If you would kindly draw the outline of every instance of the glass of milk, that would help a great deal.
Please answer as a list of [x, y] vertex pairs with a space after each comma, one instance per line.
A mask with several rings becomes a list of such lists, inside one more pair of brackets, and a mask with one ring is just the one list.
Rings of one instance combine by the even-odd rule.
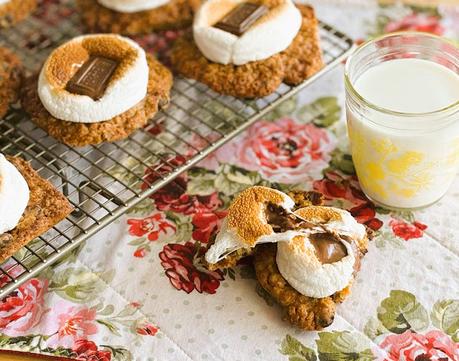
[[405, 32], [390, 34], [370, 41], [359, 47], [347, 61], [345, 73], [347, 120], [353, 160], [362, 189], [368, 197], [376, 203], [389, 208], [410, 209], [428, 206], [440, 199], [447, 191], [457, 173], [459, 161], [459, 48], [445, 39], [425, 33]]

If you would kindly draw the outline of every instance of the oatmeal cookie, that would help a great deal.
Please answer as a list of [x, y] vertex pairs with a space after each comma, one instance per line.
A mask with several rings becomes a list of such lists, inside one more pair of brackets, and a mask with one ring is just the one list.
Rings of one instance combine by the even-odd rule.
[[27, 17], [34, 11], [37, 5], [37, 0], [11, 0], [1, 5], [0, 6], [0, 28], [7, 28], [21, 21]]
[[30, 198], [26, 209], [18, 225], [12, 230], [1, 235], [0, 250], [0, 263], [4, 261], [25, 245], [37, 237], [44, 233], [71, 213], [73, 208], [69, 202], [51, 183], [40, 177], [36, 171], [32, 168], [28, 162], [18, 157], [7, 157], [8, 161], [14, 165], [26, 180], [30, 191]]
[[139, 103], [125, 112], [107, 121], [92, 123], [79, 123], [61, 120], [54, 117], [45, 109], [38, 95], [37, 84], [38, 75], [28, 79], [25, 84], [21, 97], [21, 101], [24, 108], [31, 116], [33, 122], [43, 129], [49, 134], [63, 143], [72, 146], [84, 146], [90, 144], [96, 144], [104, 142], [111, 142], [125, 138], [136, 130], [144, 126], [148, 121], [158, 110], [161, 105], [167, 103], [169, 98], [169, 93], [172, 86], [172, 76], [169, 70], [153, 57], [147, 54], [149, 70], [149, 76], [147, 94], [145, 98]]
[[22, 78], [22, 73], [23, 69], [20, 61], [18, 57], [8, 49], [0, 47], [0, 118], [4, 116], [8, 111], [9, 105], [17, 101]]
[[192, 21], [194, 11], [199, 5], [202, 0], [172, 0], [168, 3], [160, 7], [133, 13], [124, 13], [112, 10], [103, 6], [95, 0], [76, 0], [84, 23], [90, 32], [98, 32], [117, 33], [127, 35], [145, 34], [160, 30], [175, 29], [183, 28], [189, 26]]
[[[254, 258], [254, 265], [257, 279], [261, 286], [283, 307], [284, 319], [296, 326], [304, 330], [320, 330], [330, 325], [334, 319], [337, 303], [341, 303], [350, 293], [350, 283], [347, 287], [331, 296], [322, 298], [315, 298], [304, 296], [292, 287], [288, 283], [279, 271], [276, 261], [277, 244], [265, 244], [256, 246]], [[359, 250], [356, 255], [359, 260], [365, 253], [366, 249]]]
[[[287, 49], [264, 60], [250, 62], [243, 65], [226, 65], [215, 63], [207, 59], [200, 51], [193, 40], [192, 34], [186, 34], [175, 42], [171, 55], [171, 61], [174, 68], [183, 76], [197, 80], [205, 84], [218, 93], [244, 98], [259, 98], [270, 94], [276, 90], [282, 82], [292, 85], [297, 85], [320, 70], [324, 66], [319, 45], [318, 22], [311, 6], [297, 4], [303, 18], [301, 27], [296, 37]], [[263, 0], [258, 2], [271, 7], [276, 3], [274, 0]]]

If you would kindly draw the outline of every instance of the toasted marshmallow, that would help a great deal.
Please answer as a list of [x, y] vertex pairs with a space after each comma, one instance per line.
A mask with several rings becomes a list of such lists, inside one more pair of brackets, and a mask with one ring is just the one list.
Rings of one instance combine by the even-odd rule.
[[240, 37], [213, 26], [234, 8], [245, 0], [208, 0], [201, 7], [197, 13], [193, 25], [193, 31], [195, 43], [205, 57], [216, 63], [240, 65], [253, 61], [263, 60], [283, 51], [290, 45], [301, 27], [302, 17], [300, 12], [291, 0], [282, 0], [280, 4], [270, 9], [268, 13], [260, 19]]
[[99, 3], [107, 8], [120, 12], [126, 13], [130, 13], [142, 11], [149, 10], [159, 7], [168, 3], [171, 0], [97, 0]]
[[282, 192], [267, 187], [255, 186], [247, 189], [238, 195], [229, 208], [227, 217], [223, 222], [222, 227], [213, 244], [206, 253], [205, 258], [208, 263], [213, 264], [218, 262], [234, 251], [241, 249], [250, 249], [261, 243], [273, 243], [291, 239], [300, 233], [293, 231], [288, 231], [281, 234], [274, 233], [272, 226], [268, 224], [265, 212], [266, 207], [268, 203], [276, 204], [289, 211], [294, 207], [295, 203], [289, 196]]
[[17, 170], [15, 166], [8, 161], [3, 154], [0, 154], [0, 234], [14, 229], [18, 224], [28, 204], [30, 194], [28, 185], [21, 173]]
[[294, 213], [297, 215], [314, 223], [320, 224], [325, 226], [325, 228], [333, 232], [350, 237], [355, 240], [359, 241], [367, 237], [365, 226], [357, 222], [353, 216], [348, 211], [333, 207], [315, 206], [313, 207], [307, 207], [299, 209]]
[[[128, 110], [144, 99], [147, 93], [149, 70], [145, 52], [138, 44], [127, 38], [111, 34], [99, 34], [95, 35], [86, 35], [74, 38], [53, 51], [45, 63], [39, 75], [38, 88], [38, 94], [43, 105], [51, 115], [61, 120], [84, 123], [94, 123], [108, 120]], [[119, 63], [102, 97], [96, 101], [85, 95], [74, 94], [66, 90], [66, 84], [89, 57], [92, 54], [102, 55], [118, 61]]]
[[357, 222], [347, 211], [330, 207], [308, 207], [296, 212], [300, 216], [314, 222], [322, 224], [328, 233], [324, 237], [333, 237], [337, 235], [333, 242], [338, 243], [345, 251], [342, 255], [332, 262], [324, 262], [318, 254], [312, 240], [319, 235], [324, 234], [324, 230], [319, 228], [312, 228], [307, 230], [290, 242], [284, 242], [278, 243], [276, 260], [279, 271], [292, 287], [300, 293], [308, 297], [319, 298], [330, 296], [346, 287], [352, 281], [356, 259], [351, 243], [337, 236], [339, 235], [350, 237], [358, 243], [366, 237], [365, 227]]

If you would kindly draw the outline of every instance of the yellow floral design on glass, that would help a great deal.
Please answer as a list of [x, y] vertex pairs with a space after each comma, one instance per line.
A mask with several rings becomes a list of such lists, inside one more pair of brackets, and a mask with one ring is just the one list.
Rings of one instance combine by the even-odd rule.
[[459, 165], [459, 138], [457, 139], [455, 139], [452, 143], [451, 151], [450, 152], [446, 158], [446, 162], [448, 166], [450, 166], [455, 167], [458, 163]]
[[362, 186], [370, 196], [373, 194], [378, 196], [378, 199], [386, 199], [389, 194], [405, 198], [410, 198], [416, 196], [431, 184], [433, 178], [432, 171], [435, 165], [430, 161], [425, 161], [425, 155], [421, 152], [410, 150], [400, 150], [389, 138], [375, 137], [369, 139], [364, 137], [361, 133], [354, 131], [349, 127], [349, 135], [351, 140], [353, 159]]

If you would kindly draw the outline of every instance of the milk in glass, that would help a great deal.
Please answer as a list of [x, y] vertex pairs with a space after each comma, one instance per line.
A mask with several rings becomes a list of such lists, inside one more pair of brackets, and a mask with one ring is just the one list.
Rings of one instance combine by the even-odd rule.
[[[395, 42], [395, 50], [390, 51], [394, 42], [386, 42], [374, 48], [374, 54], [383, 54], [371, 57], [371, 51], [364, 55], [363, 60], [367, 67], [355, 73], [352, 80], [347, 73], [347, 110], [348, 128], [353, 159], [362, 189], [369, 198], [382, 205], [394, 208], [415, 208], [430, 205], [443, 196], [455, 177], [459, 162], [459, 77], [455, 63], [459, 58], [449, 57], [445, 60], [439, 55], [434, 55], [435, 51], [441, 44], [413, 47], [413, 39], [409, 41]], [[448, 45], [446, 49], [457, 55], [457, 50]], [[422, 49], [430, 56], [415, 56], [421, 54]], [[386, 43], [389, 50], [383, 52]], [[424, 36], [416, 33], [412, 36]]]

